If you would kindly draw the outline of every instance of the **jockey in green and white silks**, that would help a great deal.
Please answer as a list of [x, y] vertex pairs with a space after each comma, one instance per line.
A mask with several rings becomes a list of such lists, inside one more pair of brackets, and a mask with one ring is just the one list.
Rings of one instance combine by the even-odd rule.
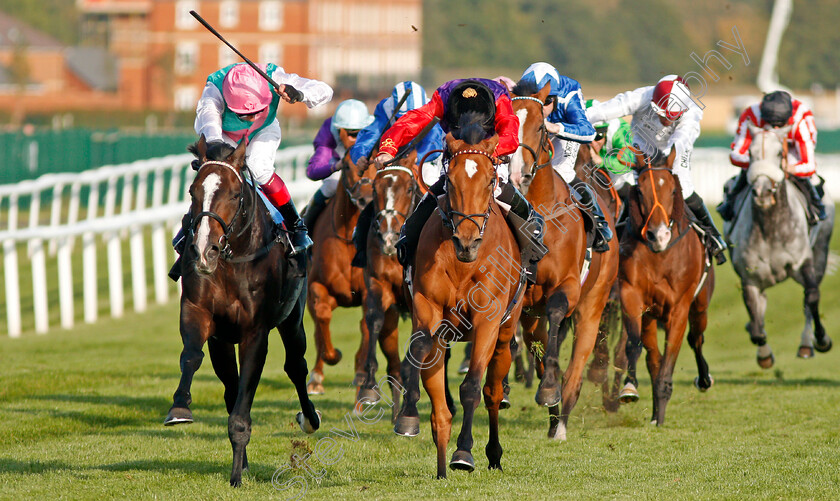
[[[635, 163], [635, 154], [627, 147], [632, 145], [632, 136], [629, 123], [623, 118], [616, 118], [611, 120], [592, 123], [597, 133], [591, 145], [593, 162], [599, 167], [603, 167], [610, 174], [612, 186], [620, 193], [628, 191], [629, 186], [635, 185], [635, 179], [632, 168], [620, 162], [619, 158], [630, 164]], [[585, 104], [587, 109], [596, 104], [600, 104], [598, 100], [588, 99]], [[627, 198], [622, 194], [623, 199]]]

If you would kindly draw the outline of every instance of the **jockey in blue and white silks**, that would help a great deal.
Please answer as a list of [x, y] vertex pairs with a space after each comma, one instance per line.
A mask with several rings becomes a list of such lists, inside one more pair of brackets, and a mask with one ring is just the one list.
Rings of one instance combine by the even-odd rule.
[[547, 83], [551, 86], [545, 109], [548, 110], [553, 104], [553, 109], [547, 112], [545, 128], [554, 135], [552, 141], [555, 153], [552, 159], [552, 166], [564, 179], [567, 183], [571, 183], [575, 176], [574, 169], [577, 153], [581, 143], [590, 143], [595, 137], [596, 133], [594, 127], [587, 118], [581, 86], [576, 80], [564, 75], [560, 75], [552, 65], [544, 62], [537, 62], [527, 68], [520, 79], [521, 84], [532, 84], [539, 92]]

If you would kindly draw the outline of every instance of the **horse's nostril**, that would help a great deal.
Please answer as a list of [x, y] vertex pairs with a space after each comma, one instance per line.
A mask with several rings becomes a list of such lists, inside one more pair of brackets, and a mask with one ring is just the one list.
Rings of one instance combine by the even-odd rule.
[[655, 240], [655, 234], [653, 231], [649, 230], [646, 233], [646, 238], [651, 241]]
[[198, 255], [198, 248], [196, 244], [192, 244], [189, 246], [189, 250], [195, 255]]

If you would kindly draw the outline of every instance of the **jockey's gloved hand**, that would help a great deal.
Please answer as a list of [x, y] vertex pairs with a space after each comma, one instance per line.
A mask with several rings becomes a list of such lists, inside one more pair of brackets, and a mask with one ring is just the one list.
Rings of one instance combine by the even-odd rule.
[[293, 104], [303, 100], [303, 94], [298, 90], [289, 84], [285, 84], [283, 90], [288, 98], [288, 103]]

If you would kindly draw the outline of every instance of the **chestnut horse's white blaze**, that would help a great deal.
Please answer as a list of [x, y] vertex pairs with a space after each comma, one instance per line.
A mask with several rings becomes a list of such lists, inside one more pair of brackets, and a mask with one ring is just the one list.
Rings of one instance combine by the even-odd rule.
[[[524, 172], [524, 165], [523, 148], [519, 147], [511, 157], [510, 166], [510, 177], [512, 182], [516, 185], [518, 185]], [[519, 121], [518, 141], [521, 144], [523, 140], [523, 131], [528, 115], [528, 111], [525, 107], [516, 111], [516, 115]]]
[[[202, 203], [202, 211], [206, 212], [210, 211], [211, 203], [216, 192], [221, 184], [221, 179], [219, 175], [215, 173], [211, 173], [205, 179], [202, 184], [204, 192], [204, 197]], [[210, 218], [205, 217], [201, 220], [196, 237], [196, 243], [198, 251], [198, 255], [203, 258], [205, 250], [208, 244], [210, 229]]]

